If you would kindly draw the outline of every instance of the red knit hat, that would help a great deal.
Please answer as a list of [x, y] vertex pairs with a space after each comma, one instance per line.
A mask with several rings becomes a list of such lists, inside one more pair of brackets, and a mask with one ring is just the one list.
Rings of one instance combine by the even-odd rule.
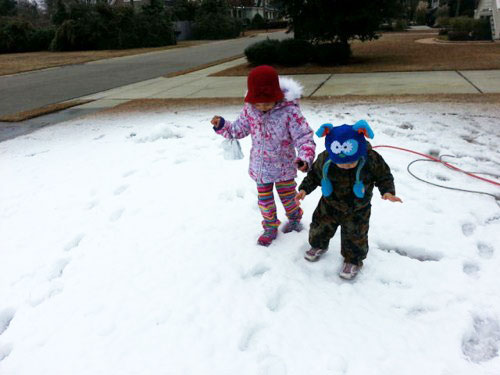
[[248, 76], [247, 83], [248, 92], [245, 98], [245, 102], [254, 103], [264, 103], [277, 102], [283, 99], [284, 95], [280, 88], [278, 74], [276, 70], [273, 67], [265, 65], [261, 65], [251, 70]]

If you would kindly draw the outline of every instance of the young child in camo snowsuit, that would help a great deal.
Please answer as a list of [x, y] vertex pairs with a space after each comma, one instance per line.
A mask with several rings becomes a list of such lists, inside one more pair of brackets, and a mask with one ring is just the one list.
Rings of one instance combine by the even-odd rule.
[[341, 226], [341, 253], [344, 258], [344, 263], [339, 276], [346, 279], [351, 279], [355, 277], [368, 253], [368, 234], [373, 186], [377, 186], [383, 199], [393, 202], [403, 202], [395, 194], [395, 189], [391, 172], [389, 167], [381, 156], [371, 148], [365, 137], [373, 138], [373, 131], [367, 123], [362, 120], [353, 125], [345, 125], [334, 127], [330, 124], [323, 124], [316, 134], [321, 137], [326, 136], [325, 142], [326, 150], [319, 154], [310, 171], [300, 185], [297, 200], [301, 200], [318, 186], [322, 186], [322, 196], [313, 215], [309, 236], [310, 249], [305, 253], [305, 259], [309, 261], [316, 261], [327, 251], [330, 240], [334, 235], [339, 225]]
[[273, 189], [274, 184], [289, 220], [282, 232], [300, 231], [302, 227], [300, 223], [303, 212], [296, 200], [296, 183], [297, 169], [307, 172], [312, 164], [315, 154], [315, 145], [312, 131], [300, 110], [298, 101], [303, 88], [294, 80], [279, 77], [275, 69], [269, 66], [260, 66], [253, 69], [249, 74], [247, 81], [248, 90], [245, 99], [245, 104], [237, 120], [232, 123], [216, 115], [211, 122], [216, 133], [230, 139], [238, 139], [251, 135], [252, 141], [249, 171], [251, 178], [256, 181], [258, 192], [258, 203], [263, 219], [262, 224], [264, 231], [258, 239], [258, 244], [268, 246], [276, 238], [280, 222], [277, 217]]

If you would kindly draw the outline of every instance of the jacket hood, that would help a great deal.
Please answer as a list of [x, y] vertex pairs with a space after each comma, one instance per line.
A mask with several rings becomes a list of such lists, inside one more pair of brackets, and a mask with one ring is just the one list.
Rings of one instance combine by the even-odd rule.
[[300, 83], [295, 80], [291, 78], [285, 77], [279, 77], [279, 81], [280, 87], [284, 95], [284, 101], [291, 101], [296, 100], [301, 98], [303, 91], [303, 87]]

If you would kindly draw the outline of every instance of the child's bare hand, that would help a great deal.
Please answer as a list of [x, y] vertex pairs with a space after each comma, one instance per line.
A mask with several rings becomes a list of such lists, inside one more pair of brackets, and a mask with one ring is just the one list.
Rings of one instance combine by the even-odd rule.
[[306, 195], [306, 192], [303, 190], [301, 190], [296, 194], [295, 199], [296, 203], [300, 205], [300, 201], [304, 199]]
[[211, 121], [211, 124], [215, 127], [219, 126], [219, 125], [221, 118], [220, 116], [214, 116]]
[[308, 169], [308, 165], [307, 162], [302, 161], [304, 160], [297, 159], [295, 162], [297, 169], [305, 173]]
[[398, 202], [403, 203], [401, 199], [398, 197], [390, 193], [385, 193], [381, 198], [384, 200], [388, 200], [392, 202]]

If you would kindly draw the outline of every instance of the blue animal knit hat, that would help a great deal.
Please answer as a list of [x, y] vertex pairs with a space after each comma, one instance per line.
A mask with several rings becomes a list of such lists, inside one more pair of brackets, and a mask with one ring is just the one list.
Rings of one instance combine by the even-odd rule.
[[334, 191], [331, 183], [327, 177], [329, 167], [332, 162], [336, 164], [347, 164], [360, 160], [357, 167], [356, 174], [356, 181], [353, 190], [358, 199], [364, 197], [365, 188], [359, 177], [361, 170], [365, 163], [367, 152], [367, 143], [365, 137], [372, 139], [374, 134], [368, 123], [363, 119], [352, 125], [343, 125], [335, 127], [331, 124], [323, 124], [315, 134], [319, 137], [326, 136], [325, 145], [329, 158], [323, 167], [322, 190], [324, 196], [327, 197]]

